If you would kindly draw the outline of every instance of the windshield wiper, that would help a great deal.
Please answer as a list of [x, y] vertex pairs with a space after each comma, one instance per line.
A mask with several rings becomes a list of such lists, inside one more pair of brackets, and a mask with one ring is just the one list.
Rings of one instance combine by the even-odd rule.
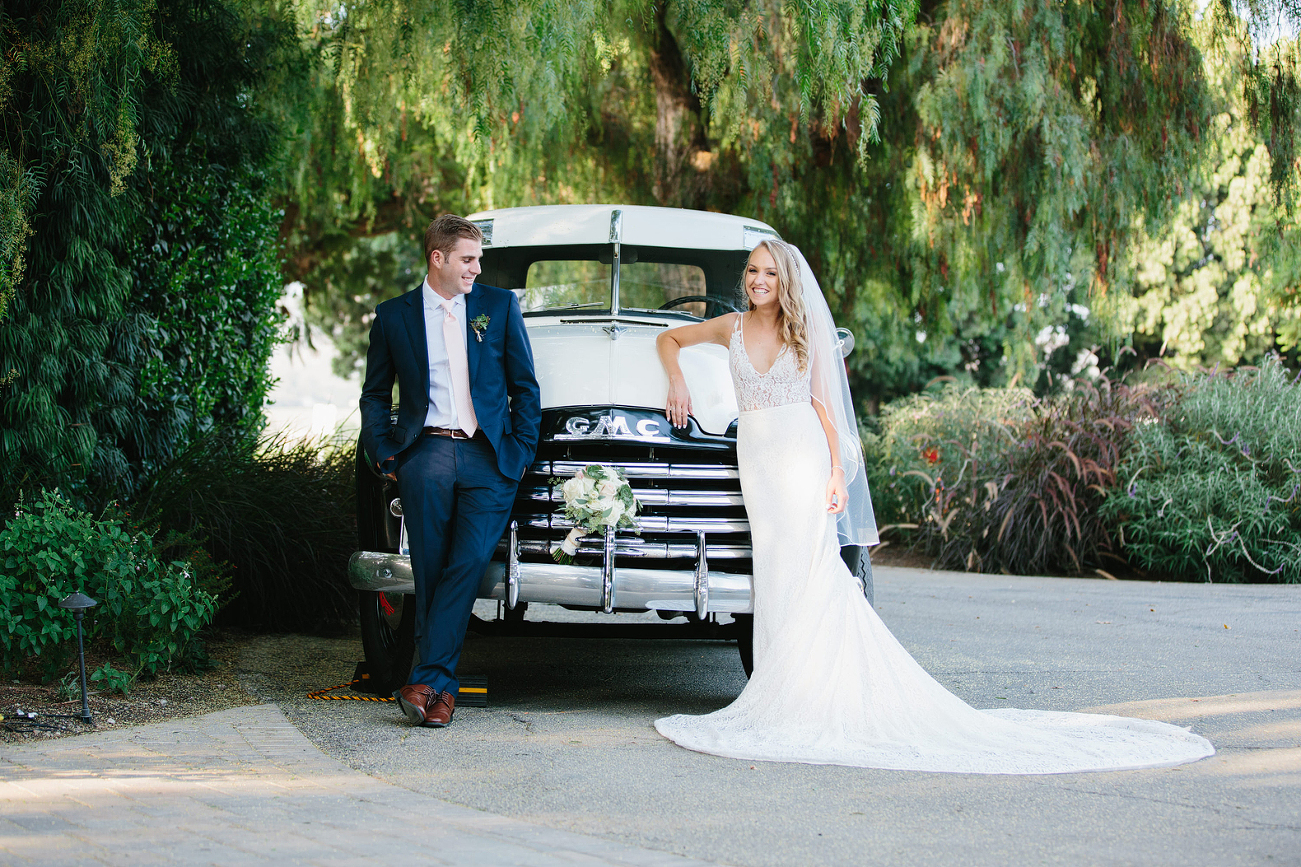
[[[530, 314], [539, 314], [585, 308], [602, 308], [602, 302], [585, 302], [554, 306], [548, 306], [538, 310], [531, 310], [527, 312]], [[609, 309], [607, 307], [601, 309]]]

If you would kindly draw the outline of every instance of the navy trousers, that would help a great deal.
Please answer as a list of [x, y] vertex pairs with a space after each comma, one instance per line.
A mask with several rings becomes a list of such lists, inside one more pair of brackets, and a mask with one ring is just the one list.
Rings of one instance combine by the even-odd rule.
[[456, 694], [459, 685], [455, 673], [469, 620], [483, 574], [506, 527], [519, 483], [500, 473], [493, 448], [486, 439], [458, 440], [426, 433], [399, 456], [396, 471], [408, 536], [415, 587], [415, 635], [419, 660], [410, 677], [411, 684], [427, 684], [436, 691]]

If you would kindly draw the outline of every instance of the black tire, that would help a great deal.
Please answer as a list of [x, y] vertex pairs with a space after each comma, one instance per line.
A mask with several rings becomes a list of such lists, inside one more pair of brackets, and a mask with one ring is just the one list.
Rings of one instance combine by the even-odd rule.
[[359, 685], [366, 691], [386, 696], [407, 683], [413, 664], [415, 653], [414, 628], [415, 608], [413, 595], [372, 591], [360, 591], [360, 626], [365, 659], [370, 678]]
[[841, 547], [841, 557], [852, 574], [858, 581], [866, 598], [870, 604], [874, 605], [874, 591], [872, 567], [868, 548], [864, 546], [847, 545]]
[[359, 440], [356, 446], [355, 472], [356, 510], [359, 550], [374, 551], [385, 550], [383, 520], [383, 495], [384, 479], [378, 475], [367, 459], [364, 448]]
[[738, 650], [742, 665], [747, 678], [751, 676], [753, 669], [753, 614], [732, 614], [737, 630], [736, 634]]

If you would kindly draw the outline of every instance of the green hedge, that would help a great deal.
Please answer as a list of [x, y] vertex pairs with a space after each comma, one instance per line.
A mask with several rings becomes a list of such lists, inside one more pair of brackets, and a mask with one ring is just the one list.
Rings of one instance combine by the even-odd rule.
[[258, 430], [268, 383], [266, 362], [277, 335], [279, 213], [272, 207], [267, 175], [276, 160], [277, 137], [254, 95], [293, 29], [223, 0], [169, 0], [100, 4], [12, 0], [0, 13], [0, 46], [6, 59], [0, 96], [0, 249], [19, 257], [0, 277], [14, 284], [0, 330], [0, 507], [12, 504], [20, 492], [52, 487], [96, 510], [113, 499], [126, 499], [193, 437], [211, 429]]
[[172, 532], [202, 539], [204, 548], [230, 578], [231, 590], [217, 623], [256, 630], [334, 633], [357, 619], [356, 595], [346, 578], [346, 565], [357, 544], [355, 505], [354, 451], [351, 440], [292, 440], [277, 434], [256, 439], [217, 432], [196, 439], [142, 489], [132, 509], [141, 519]]

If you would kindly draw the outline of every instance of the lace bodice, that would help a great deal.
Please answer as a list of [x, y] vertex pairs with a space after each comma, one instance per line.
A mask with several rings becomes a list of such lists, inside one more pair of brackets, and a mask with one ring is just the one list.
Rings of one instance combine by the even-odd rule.
[[741, 325], [741, 316], [738, 314], [729, 345], [729, 365], [740, 411], [749, 411], [811, 401], [810, 373], [807, 369], [802, 373], [798, 370], [796, 354], [787, 347], [783, 347], [769, 370], [762, 375], [756, 370], [746, 351]]

